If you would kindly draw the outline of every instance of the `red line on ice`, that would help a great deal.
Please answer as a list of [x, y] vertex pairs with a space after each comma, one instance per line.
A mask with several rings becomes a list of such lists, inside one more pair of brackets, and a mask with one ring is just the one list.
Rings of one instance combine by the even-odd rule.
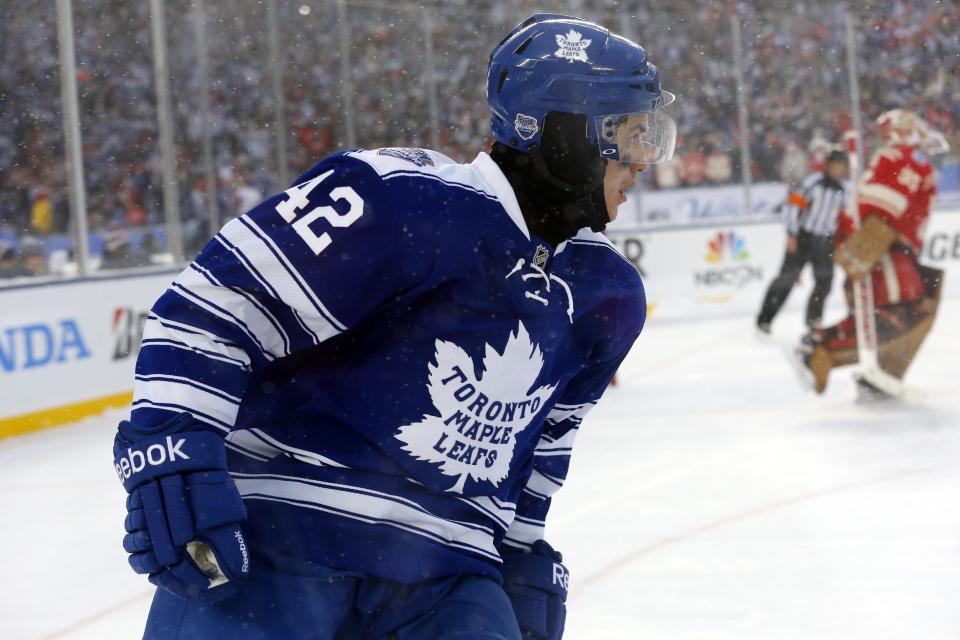
[[781, 508], [811, 501], [821, 498], [868, 486], [928, 473], [939, 471], [941, 467], [916, 470], [909, 470], [881, 477], [836, 486], [805, 494], [786, 498], [719, 518], [639, 547], [579, 579], [570, 591], [571, 595], [577, 594], [593, 583], [605, 579], [641, 557], [673, 544], [685, 541], [696, 536], [751, 517], [764, 514]]
[[150, 590], [141, 593], [75, 622], [61, 629], [41, 637], [37, 640], [52, 640], [65, 637], [69, 634], [79, 629], [90, 625], [113, 614], [122, 609], [153, 595], [154, 590]]

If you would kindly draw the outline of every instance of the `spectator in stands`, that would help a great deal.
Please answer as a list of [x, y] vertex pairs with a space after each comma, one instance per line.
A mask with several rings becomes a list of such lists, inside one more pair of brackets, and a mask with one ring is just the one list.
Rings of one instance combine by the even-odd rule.
[[20, 266], [24, 275], [36, 276], [43, 275], [47, 275], [49, 271], [45, 250], [40, 240], [32, 236], [25, 236], [21, 239], [20, 246]]
[[258, 204], [264, 199], [264, 194], [253, 185], [248, 171], [239, 168], [232, 172], [231, 189], [232, 187], [231, 215], [239, 215], [251, 209]]
[[711, 136], [712, 140], [708, 143], [705, 162], [704, 175], [709, 183], [715, 185], [720, 185], [727, 184], [731, 181], [732, 175], [732, 161], [729, 155], [720, 146], [715, 136]]
[[781, 181], [785, 183], [791, 188], [796, 185], [808, 174], [807, 157], [801, 147], [792, 141], [787, 141], [781, 165]]
[[654, 184], [655, 188], [664, 189], [678, 188], [682, 183], [682, 163], [679, 157], [675, 154], [670, 160], [653, 166]]
[[155, 262], [155, 257], [165, 253], [165, 251], [161, 244], [156, 232], [148, 231], [143, 236], [141, 242], [140, 252], [143, 257], [144, 264], [151, 264]]
[[698, 186], [702, 185], [706, 177], [706, 157], [700, 148], [695, 148], [685, 153], [682, 157], [682, 175], [685, 186]]
[[18, 258], [16, 250], [12, 244], [6, 241], [0, 240], [0, 278], [8, 278], [27, 275], [31, 275], [22, 267]]
[[101, 267], [105, 269], [120, 269], [144, 265], [144, 260], [134, 252], [127, 229], [120, 226], [114, 226], [106, 231], [104, 235], [104, 246]]
[[[658, 64], [676, 70], [677, 92], [682, 95], [678, 134], [686, 140], [675, 157], [686, 170], [678, 184], [676, 172], [663, 168], [654, 183], [661, 188], [723, 182], [728, 173], [716, 150], [727, 152], [731, 167], [727, 181], [736, 179], [737, 109], [730, 73], [729, 14], [735, 12], [742, 22], [749, 117], [755, 128], [749, 139], [756, 180], [793, 179], [800, 153], [780, 140], [787, 132], [796, 139], [836, 138], [850, 125], [847, 76], [821, 61], [844, 59], [843, 4], [830, 0], [764, 1], [681, 0], [655, 7], [639, 0], [588, 3], [600, 22], [617, 24], [621, 14], [632, 28], [671, 22], [671, 30], [649, 29], [631, 35], [665, 56]], [[333, 3], [315, 3], [309, 19], [296, 13], [299, 3], [280, 3], [281, 52], [291, 174], [307, 169], [331, 148], [347, 147], [338, 42], [345, 32], [351, 54], [352, 106], [358, 145], [386, 146], [400, 139], [428, 146], [434, 132], [443, 151], [458, 160], [470, 159], [487, 144], [482, 56], [476, 56], [477, 33], [496, 25], [498, 30], [534, 8], [528, 0], [455, 0], [433, 3], [434, 78], [439, 102], [438, 123], [430, 122], [426, 80], [425, 33], [421, 10], [385, 1], [348, 4], [346, 25], [339, 22]], [[162, 173], [158, 164], [157, 135], [149, 3], [88, 0], [73, 5], [85, 170], [94, 233], [110, 223], [117, 205], [130, 227], [162, 221]], [[166, 18], [174, 99], [175, 140], [183, 160], [177, 167], [181, 193], [203, 175], [201, 144], [204, 131], [212, 133], [216, 167], [238, 167], [250, 172], [248, 184], [261, 193], [276, 191], [274, 112], [264, 3], [204, 2], [210, 53], [210, 87], [200, 87], [190, 0], [167, 0]], [[50, 190], [51, 231], [66, 231], [68, 224], [58, 217], [66, 191], [61, 120], [57, 54], [55, 12], [33, 0], [4, 0], [0, 5], [0, 223], [0, 227], [21, 230], [31, 225], [31, 189], [41, 183]], [[876, 0], [865, 13], [858, 61], [863, 103], [877, 112], [897, 106], [913, 106], [947, 135], [957, 135], [960, 119], [960, 57], [956, 56], [960, 17], [958, 3], [919, 3], [906, 0]], [[206, 90], [213, 101], [208, 122], [200, 116], [199, 98]], [[225, 182], [219, 194], [225, 204], [235, 193]], [[816, 148], [808, 150], [816, 171], [822, 158]]]
[[30, 218], [30, 227], [33, 232], [43, 235], [47, 235], [53, 231], [53, 206], [51, 202], [50, 191], [45, 187], [38, 187], [33, 190]]

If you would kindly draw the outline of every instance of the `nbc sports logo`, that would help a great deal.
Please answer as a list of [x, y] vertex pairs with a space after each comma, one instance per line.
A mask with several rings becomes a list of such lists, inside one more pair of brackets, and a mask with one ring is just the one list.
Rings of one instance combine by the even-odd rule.
[[711, 239], [707, 243], [708, 249], [704, 259], [710, 263], [716, 263], [723, 260], [725, 251], [731, 258], [735, 262], [741, 262], [747, 260], [749, 256], [746, 246], [746, 241], [743, 237], [738, 235], [733, 230], [726, 233], [719, 232]]
[[702, 270], [694, 273], [694, 286], [726, 289], [728, 292], [741, 289], [752, 283], [762, 281], [763, 277], [762, 266], [750, 263], [745, 236], [732, 231], [718, 232], [707, 240], [707, 251], [704, 257], [709, 266]]

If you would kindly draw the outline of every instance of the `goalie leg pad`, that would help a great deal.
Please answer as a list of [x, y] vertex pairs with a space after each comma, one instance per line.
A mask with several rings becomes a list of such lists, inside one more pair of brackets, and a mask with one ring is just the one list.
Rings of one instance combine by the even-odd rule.
[[878, 350], [878, 357], [880, 368], [894, 377], [902, 379], [933, 324], [934, 315], [927, 315], [902, 335], [881, 345]]
[[880, 365], [883, 370], [898, 378], [903, 377], [933, 325], [941, 299], [943, 270], [917, 264], [917, 270], [923, 281], [927, 296], [917, 303], [903, 306], [905, 330], [902, 334], [880, 345], [878, 356]]
[[[897, 378], [903, 377], [932, 326], [940, 300], [939, 285], [942, 279], [942, 271], [922, 267], [936, 273], [929, 274], [931, 279], [927, 291], [933, 295], [919, 302], [881, 307], [876, 311], [877, 329], [880, 340], [878, 351], [878, 360], [882, 370]], [[840, 323], [828, 328], [812, 332], [808, 339], [814, 345], [806, 362], [814, 378], [814, 387], [817, 393], [824, 393], [830, 372], [833, 368], [856, 364], [858, 360], [855, 331], [852, 318], [848, 317]]]
[[831, 349], [825, 345], [819, 344], [814, 347], [808, 361], [808, 365], [814, 378], [814, 390], [821, 395], [826, 389], [830, 372], [834, 368], [858, 363], [858, 354], [856, 348], [843, 348]]
[[941, 296], [944, 274], [943, 270], [931, 267], [925, 265], [917, 264], [916, 269], [921, 279], [926, 290], [926, 297], [933, 300], [934, 310], [938, 307]]
[[865, 219], [857, 230], [840, 245], [835, 254], [834, 260], [846, 273], [849, 278], [856, 280], [869, 273], [882, 257], [887, 254], [889, 249], [897, 237], [897, 232], [885, 221], [874, 214]]

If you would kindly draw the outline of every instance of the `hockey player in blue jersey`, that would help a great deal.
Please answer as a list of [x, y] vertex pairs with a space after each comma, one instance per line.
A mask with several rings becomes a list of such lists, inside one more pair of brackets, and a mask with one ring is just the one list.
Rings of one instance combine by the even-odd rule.
[[464, 166], [430, 150], [399, 148], [348, 151], [327, 157], [286, 189], [225, 226], [154, 305], [143, 332], [131, 419], [121, 423], [114, 445], [115, 467], [128, 494], [125, 545], [132, 567], [158, 585], [144, 637], [162, 639], [559, 639], [563, 632], [568, 574], [560, 556], [542, 539], [551, 497], [563, 481], [578, 428], [640, 333], [645, 317], [644, 291], [638, 273], [599, 232], [614, 218], [639, 169], [671, 157], [675, 138], [671, 93], [661, 90], [659, 73], [639, 45], [578, 18], [539, 13], [516, 27], [491, 53], [487, 87], [495, 144]]

